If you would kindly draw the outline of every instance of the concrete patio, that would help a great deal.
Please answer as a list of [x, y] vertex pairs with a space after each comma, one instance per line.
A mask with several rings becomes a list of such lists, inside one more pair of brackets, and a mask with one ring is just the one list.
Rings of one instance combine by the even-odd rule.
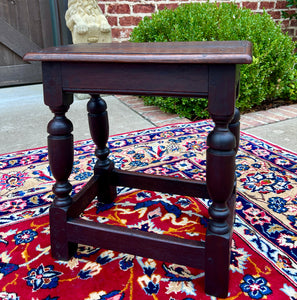
[[[0, 154], [39, 147], [46, 146], [46, 129], [48, 121], [52, 118], [52, 114], [48, 108], [43, 104], [42, 85], [38, 84], [0, 89], [0, 118], [1, 122], [0, 131]], [[110, 135], [116, 134], [174, 123], [189, 122], [189, 120], [170, 114], [163, 113], [156, 107], [144, 106], [142, 100], [136, 97], [128, 96], [102, 96], [107, 101], [110, 124]], [[261, 112], [252, 113], [243, 115], [241, 121], [241, 129], [262, 139], [269, 141], [282, 147], [297, 153], [297, 104], [280, 107]], [[86, 105], [88, 100], [78, 100], [76, 98], [67, 115], [74, 125], [74, 129], [73, 134], [76, 141], [90, 138], [86, 113]]]

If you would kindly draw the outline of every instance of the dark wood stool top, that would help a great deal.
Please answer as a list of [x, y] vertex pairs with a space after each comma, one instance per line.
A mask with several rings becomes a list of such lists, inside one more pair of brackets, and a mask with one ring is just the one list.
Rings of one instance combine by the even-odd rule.
[[187, 63], [212, 64], [216, 63], [221, 64], [244, 64], [251, 63], [252, 59], [251, 54], [251, 43], [244, 41], [218, 41], [214, 42], [179, 42], [157, 43], [131, 43], [127, 42], [123, 43], [91, 44], [76, 44], [49, 48], [33, 53], [29, 53], [25, 55], [24, 60], [33, 61], [65, 61], [78, 62], [82, 61], [87, 62], [99, 62], [156, 63]]
[[[56, 182], [53, 188], [55, 198], [50, 210], [51, 240], [51, 253], [57, 259], [67, 260], [76, 252], [77, 244], [81, 243], [128, 253], [205, 269], [205, 291], [209, 294], [220, 297], [226, 297], [228, 293], [230, 253], [236, 193], [235, 174], [235, 157], [239, 141], [239, 112], [234, 108], [239, 88], [239, 65], [252, 63], [252, 48], [250, 43], [245, 41], [224, 41], [217, 42], [132, 43], [73, 45], [54, 47], [25, 55], [24, 60], [31, 61], [42, 61], [44, 92], [44, 100], [54, 114], [54, 118], [48, 123], [48, 150], [50, 167]], [[112, 161], [108, 158], [109, 150], [107, 146], [109, 128], [105, 102], [99, 95], [100, 93], [140, 95], [154, 95], [204, 97], [208, 99], [208, 110], [215, 124], [214, 128], [207, 138], [206, 168], [206, 181], [176, 178], [124, 171], [115, 168]], [[116, 196], [116, 186], [125, 186], [213, 199], [209, 209], [210, 221], [207, 229], [205, 242], [187, 240], [82, 220], [78, 216], [95, 197], [106, 203], [113, 201]], [[72, 123], [65, 115], [73, 100], [72, 94], [76, 92], [88, 93], [92, 95], [87, 107], [91, 135], [97, 147], [95, 153], [98, 159], [94, 168], [94, 177], [73, 197], [69, 196], [73, 186], [68, 181], [73, 165], [73, 150]]]

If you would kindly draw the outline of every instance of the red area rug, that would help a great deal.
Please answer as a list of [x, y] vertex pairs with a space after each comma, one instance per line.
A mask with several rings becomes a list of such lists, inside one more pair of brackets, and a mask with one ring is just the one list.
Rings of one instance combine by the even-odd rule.
[[[204, 274], [202, 270], [122, 253], [80, 245], [77, 254], [68, 262], [53, 260], [50, 253], [48, 210], [53, 198], [51, 190], [53, 179], [48, 165], [46, 148], [13, 153], [0, 156], [0, 299], [34, 299], [39, 300], [62, 299], [114, 300], [127, 299], [185, 299], [216, 299], [204, 294]], [[240, 148], [237, 157], [237, 169], [238, 193], [231, 259], [229, 299], [297, 299], [297, 155], [246, 134], [242, 133]], [[119, 168], [154, 174], [203, 179], [205, 175], [206, 136], [213, 126], [206, 121], [196, 123], [174, 125], [115, 136], [110, 138], [111, 157]], [[208, 219], [209, 200], [118, 187], [118, 199], [113, 204], [103, 205], [94, 200], [81, 217], [90, 220], [197, 240], [203, 240]], [[75, 143], [75, 162], [70, 180], [76, 193], [92, 174], [92, 168], [95, 162], [94, 147], [91, 140]]]

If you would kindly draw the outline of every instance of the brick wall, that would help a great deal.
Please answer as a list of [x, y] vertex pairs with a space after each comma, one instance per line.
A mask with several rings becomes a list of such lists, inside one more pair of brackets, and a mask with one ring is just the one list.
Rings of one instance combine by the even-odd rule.
[[[200, 2], [201, 0], [145, 0], [99, 0], [98, 3], [112, 28], [113, 41], [127, 41], [131, 32], [134, 28], [144, 16], [149, 16], [153, 13], [165, 8], [172, 9], [183, 3], [192, 2]], [[283, 21], [283, 29], [289, 33], [297, 41], [297, 20], [281, 20], [281, 11], [286, 9], [286, 0], [251, 0], [247, 1], [241, 0], [234, 1], [241, 7], [246, 7], [259, 14], [264, 8], [272, 17], [276, 21]]]

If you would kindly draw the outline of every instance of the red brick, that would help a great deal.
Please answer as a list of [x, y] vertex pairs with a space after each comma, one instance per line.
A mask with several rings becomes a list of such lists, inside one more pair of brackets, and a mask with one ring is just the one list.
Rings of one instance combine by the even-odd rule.
[[244, 123], [247, 129], [247, 127], [254, 127], [259, 126], [264, 124], [266, 123], [260, 122], [259, 121], [249, 117], [250, 116], [242, 116], [241, 121], [241, 123]]
[[105, 14], [105, 4], [98, 4], [100, 8], [101, 9], [103, 14]]
[[105, 17], [107, 18], [108, 23], [112, 26], [117, 26], [118, 24], [118, 17], [110, 16]]
[[251, 127], [253, 127], [249, 124], [246, 124], [245, 122], [241, 120], [240, 125], [240, 129], [242, 130], [247, 129]]
[[123, 26], [133, 26], [138, 25], [138, 24], [142, 19], [142, 17], [138, 17], [130, 16], [128, 17], [120, 17], [119, 22], [120, 25]]
[[277, 116], [278, 120], [279, 121], [287, 119], [287, 118], [284, 114], [280, 113], [279, 109], [277, 108], [273, 108], [268, 110], [270, 111], [268, 112], [273, 113]]
[[252, 118], [252, 119], [257, 121], [263, 124], [266, 124], [267, 123], [265, 119], [262, 115], [255, 112], [253, 112], [249, 114], [249, 117]]
[[288, 117], [289, 118], [293, 117], [297, 117], [297, 113], [291, 109], [291, 110], [285, 106], [282, 106], [278, 108], [279, 112], [283, 115]]
[[126, 40], [129, 38], [131, 31], [132, 33], [132, 28], [112, 28], [112, 36], [113, 38]]
[[175, 117], [176, 118], [171, 118], [164, 121], [155, 121], [155, 123], [157, 126], [161, 126], [173, 124], [180, 123], [187, 123], [191, 122], [191, 121], [185, 118]]
[[167, 4], [159, 4], [158, 6], [158, 10], [162, 10], [166, 8], [165, 7], [168, 9], [174, 10], [175, 9], [180, 5], [177, 3], [169, 3]]
[[144, 116], [150, 120], [154, 122], [170, 120], [171, 119], [176, 118], [179, 116], [176, 114], [171, 114], [160, 111], [156, 111], [158, 112], [149, 112], [143, 113], [143, 117]]
[[145, 106], [142, 99], [136, 96], [124, 95], [116, 95], [117, 98], [122, 102], [135, 111], [136, 111], [142, 116], [151, 122], [152, 124], [160, 126], [175, 123], [187, 123], [191, 121], [185, 118], [180, 118], [178, 115], [174, 114], [167, 113], [160, 111], [159, 107], [153, 106]]
[[120, 98], [121, 101], [125, 103], [129, 106], [132, 107], [136, 106], [143, 105], [143, 100], [139, 98], [133, 98], [135, 97], [126, 99]]
[[107, 12], [111, 14], [129, 14], [130, 12], [130, 6], [127, 4], [110, 4], [108, 7], [108, 8]]
[[277, 121], [279, 121], [280, 120], [279, 115], [268, 110], [269, 111], [262, 111], [258, 113], [256, 113], [256, 115], [261, 117], [263, 121], [265, 121], [267, 123], [271, 123]]
[[[233, 4], [237, 6], [239, 8], [241, 8], [240, 3], [234, 3], [233, 1]], [[217, 5], [219, 4], [218, 2]]]
[[155, 106], [144, 106], [143, 103], [141, 107], [140, 105], [138, 106], [133, 106], [132, 108], [138, 112], [142, 114], [145, 113], [152, 112], [156, 112], [160, 111], [159, 107]]
[[114, 95], [122, 101], [137, 100], [141, 100], [139, 97], [131, 95]]
[[297, 26], [297, 20], [296, 19], [292, 19], [290, 23], [290, 26], [294, 27]]
[[294, 29], [285, 29], [284, 32], [288, 33], [289, 36], [293, 36], [294, 34]]
[[283, 20], [282, 25], [284, 28], [288, 27], [289, 25], [289, 20]]
[[297, 104], [293, 104], [289, 106], [286, 107], [289, 109], [295, 111], [297, 111]]
[[133, 5], [133, 12], [136, 13], [151, 13], [155, 12], [155, 5], [151, 4], [136, 4], [138, 5]]
[[275, 4], [274, 2], [270, 2], [264, 1], [260, 3], [260, 7], [258, 8], [262, 9], [264, 8], [267, 9], [273, 9], [275, 5]]
[[285, 9], [288, 2], [286, 1], [277, 1], [275, 7], [277, 9]]
[[120, 28], [112, 28], [112, 37], [115, 38], [120, 38], [120, 36], [122, 29]]
[[279, 11], [267, 11], [268, 15], [269, 13], [273, 19], [281, 19], [281, 12]]
[[258, 7], [258, 3], [256, 2], [242, 2], [242, 7], [244, 7], [252, 10], [256, 10]]

